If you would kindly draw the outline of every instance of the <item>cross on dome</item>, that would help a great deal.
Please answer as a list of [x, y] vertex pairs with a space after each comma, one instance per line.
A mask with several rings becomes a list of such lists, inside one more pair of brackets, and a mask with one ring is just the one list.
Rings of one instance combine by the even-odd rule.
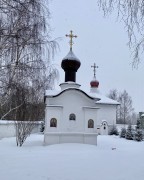
[[94, 65], [91, 66], [94, 70], [93, 69], [94, 73], [94, 77], [92, 81], [90, 82], [91, 88], [95, 89], [96, 91], [99, 85], [99, 81], [97, 80], [96, 79], [96, 68], [98, 68], [98, 66], [96, 66], [95, 62]]
[[71, 29], [69, 36], [67, 33], [66, 36], [67, 37], [71, 38], [70, 39], [69, 43], [70, 45], [70, 50], [72, 50], [72, 45], [74, 44], [72, 39], [75, 38], [77, 38], [77, 35], [73, 35], [73, 31]]
[[98, 66], [96, 66], [95, 62], [93, 66], [90, 67], [94, 68], [93, 72], [94, 70], [94, 78], [96, 78], [96, 68], [98, 68]]

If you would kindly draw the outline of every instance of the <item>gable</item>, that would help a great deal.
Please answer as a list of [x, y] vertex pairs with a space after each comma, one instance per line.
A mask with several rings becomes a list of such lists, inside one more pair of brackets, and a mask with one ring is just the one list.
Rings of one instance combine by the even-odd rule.
[[68, 89], [61, 92], [57, 95], [52, 96], [48, 97], [47, 96], [48, 100], [49, 103], [47, 104], [55, 105], [57, 104], [58, 105], [66, 106], [65, 105], [75, 106], [73, 105], [78, 106], [95, 106], [95, 99], [87, 95], [87, 94], [80, 90], [76, 89], [71, 88], [73, 89]]

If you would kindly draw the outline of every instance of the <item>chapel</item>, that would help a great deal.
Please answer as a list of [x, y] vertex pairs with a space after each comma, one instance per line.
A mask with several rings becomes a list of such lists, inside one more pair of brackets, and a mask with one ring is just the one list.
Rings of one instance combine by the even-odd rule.
[[74, 34], [70, 30], [70, 34], [65, 36], [70, 37], [70, 50], [66, 56], [62, 59], [61, 66], [64, 71], [65, 75], [65, 81], [60, 84], [60, 90], [47, 90], [45, 94], [45, 106], [46, 104], [45, 113], [45, 120], [44, 143], [46, 145], [64, 143], [80, 143], [97, 145], [97, 135], [107, 135], [110, 129], [116, 122], [116, 108], [119, 103], [104, 96], [100, 93], [98, 88], [99, 86], [99, 82], [96, 78], [96, 69], [97, 67], [95, 63], [92, 67], [94, 68], [94, 76], [90, 84], [90, 90], [91, 91], [87, 92], [80, 88], [80, 84], [76, 83], [76, 74], [81, 65], [80, 61], [75, 55], [72, 49], [73, 42], [72, 39], [77, 36], [72, 35]]

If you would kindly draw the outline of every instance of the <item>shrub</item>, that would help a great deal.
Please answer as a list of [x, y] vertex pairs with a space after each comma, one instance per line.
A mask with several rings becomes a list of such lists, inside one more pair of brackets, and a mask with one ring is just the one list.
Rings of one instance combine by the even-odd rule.
[[129, 125], [126, 131], [125, 138], [129, 140], [133, 140], [133, 136], [132, 127], [133, 126]]
[[126, 128], [122, 128], [120, 133], [120, 137], [123, 138], [125, 138], [126, 132]]
[[143, 135], [142, 130], [137, 130], [135, 134], [135, 140], [138, 141], [142, 141], [143, 139]]
[[115, 125], [113, 125], [109, 132], [109, 135], [119, 135], [117, 128]]
[[141, 124], [140, 119], [137, 120], [136, 129], [141, 129]]
[[45, 126], [44, 122], [41, 122], [40, 132], [42, 132], [43, 134], [45, 127]]

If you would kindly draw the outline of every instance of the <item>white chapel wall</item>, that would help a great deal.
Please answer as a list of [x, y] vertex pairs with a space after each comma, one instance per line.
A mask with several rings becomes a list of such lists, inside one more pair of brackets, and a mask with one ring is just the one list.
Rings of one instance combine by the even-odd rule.
[[[62, 118], [63, 111], [63, 107], [59, 107], [53, 106], [49, 107], [51, 106], [46, 106], [45, 122], [45, 132], [57, 132], [61, 130]], [[57, 127], [50, 127], [50, 121], [53, 117], [54, 118], [57, 120]]]
[[102, 125], [100, 124], [104, 121], [107, 121], [109, 127], [110, 126], [114, 124], [116, 124], [116, 105], [111, 105], [107, 104], [109, 105], [103, 104], [97, 104], [98, 108], [99, 106], [100, 108], [98, 112], [98, 120], [97, 124], [100, 125]]
[[[88, 132], [92, 132], [96, 133], [97, 131], [97, 111], [100, 109], [94, 109], [96, 108], [92, 109], [88, 108], [82, 108], [84, 109], [84, 113], [85, 119], [84, 117], [85, 123], [85, 131]], [[88, 122], [91, 118], [94, 122], [94, 128], [88, 128]]]
[[[76, 90], [68, 90], [58, 96], [54, 98], [50, 98], [47, 102], [50, 104], [48, 105], [58, 105], [63, 106], [63, 108], [61, 116], [61, 131], [66, 132], [71, 132], [69, 131], [76, 132], [83, 132], [85, 131], [85, 127], [84, 118], [85, 120], [83, 106], [95, 106], [94, 101], [89, 98], [84, 94], [83, 93]], [[76, 115], [76, 119], [75, 121], [71, 121], [69, 120], [69, 116], [72, 112], [73, 113]], [[48, 111], [49, 111], [47, 108], [47, 116], [49, 116], [49, 115]], [[55, 112], [53, 111], [52, 113], [54, 114]], [[56, 108], [55, 111], [57, 111]]]

